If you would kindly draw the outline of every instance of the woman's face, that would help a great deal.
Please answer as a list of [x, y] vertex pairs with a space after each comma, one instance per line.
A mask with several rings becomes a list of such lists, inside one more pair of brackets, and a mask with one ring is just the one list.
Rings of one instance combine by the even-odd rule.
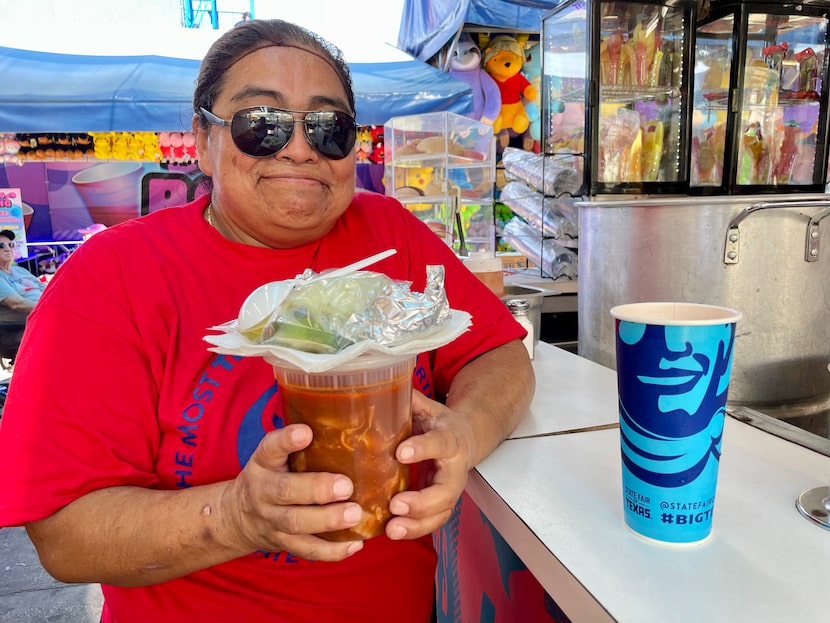
[[[194, 118], [194, 127], [202, 171], [213, 178], [214, 219], [223, 234], [246, 244], [279, 248], [291, 248], [314, 241], [325, 235], [348, 206], [354, 193], [355, 165], [354, 149], [345, 159], [333, 160], [321, 155], [310, 146], [303, 133], [303, 125], [298, 123], [287, 146], [272, 157], [255, 158], [242, 153], [234, 144], [229, 127], [212, 125], [203, 130]], [[211, 112], [224, 119], [230, 119], [238, 110], [256, 106], [269, 106], [293, 110], [338, 110], [350, 113], [346, 94], [334, 69], [320, 57], [296, 48], [272, 46], [255, 51], [240, 60], [229, 69], [224, 86]]]

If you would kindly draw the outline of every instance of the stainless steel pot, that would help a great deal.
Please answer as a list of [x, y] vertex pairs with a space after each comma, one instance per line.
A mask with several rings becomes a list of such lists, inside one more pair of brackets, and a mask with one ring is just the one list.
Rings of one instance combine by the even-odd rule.
[[830, 399], [830, 217], [830, 194], [658, 198], [580, 202], [579, 304], [579, 354], [614, 369], [615, 365], [614, 322], [608, 311], [617, 304], [646, 301], [679, 301], [717, 304], [739, 309], [744, 315], [738, 324], [729, 397], [730, 405], [747, 405], [772, 414], [781, 409], [822, 410]]

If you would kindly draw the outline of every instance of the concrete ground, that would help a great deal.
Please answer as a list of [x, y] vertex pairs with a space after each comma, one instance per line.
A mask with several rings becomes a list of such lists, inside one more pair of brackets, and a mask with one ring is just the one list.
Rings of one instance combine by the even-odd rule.
[[97, 584], [83, 585], [69, 585], [60, 583], [47, 574], [40, 564], [35, 550], [24, 528], [2, 528], [0, 532], [0, 621], [19, 623], [99, 623], [102, 605], [101, 589]]
[[[24, 528], [2, 528], [0, 532], [0, 622], [23, 623], [99, 623], [103, 599], [98, 584], [82, 585], [69, 585], [58, 582], [46, 573], [40, 564], [35, 550]], [[9, 378], [9, 372], [0, 367], [0, 382]]]

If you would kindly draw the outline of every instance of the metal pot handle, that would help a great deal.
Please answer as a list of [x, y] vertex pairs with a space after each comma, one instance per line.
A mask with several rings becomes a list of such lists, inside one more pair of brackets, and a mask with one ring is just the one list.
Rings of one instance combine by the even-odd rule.
[[819, 225], [821, 221], [830, 214], [830, 198], [825, 199], [761, 202], [751, 204], [733, 217], [727, 227], [725, 242], [724, 264], [738, 264], [740, 235], [739, 224], [752, 213], [762, 210], [776, 208], [812, 208], [826, 206], [809, 220], [806, 234], [805, 261], [814, 262], [818, 260], [820, 236]]

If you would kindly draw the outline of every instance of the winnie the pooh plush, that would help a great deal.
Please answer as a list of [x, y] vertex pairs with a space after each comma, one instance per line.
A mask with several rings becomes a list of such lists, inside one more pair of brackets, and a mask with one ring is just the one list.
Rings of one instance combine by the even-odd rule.
[[473, 93], [473, 111], [467, 116], [492, 126], [499, 114], [501, 106], [501, 99], [499, 87], [494, 78], [481, 67], [481, 52], [478, 46], [467, 36], [463, 36], [459, 41], [451, 57], [449, 74], [469, 85]]
[[503, 148], [509, 141], [509, 130], [520, 135], [527, 131], [530, 123], [522, 98], [532, 102], [536, 97], [537, 91], [526, 77], [521, 74], [524, 58], [524, 51], [521, 45], [513, 36], [499, 35], [491, 40], [484, 51], [484, 70], [496, 80], [501, 94], [501, 107], [499, 115], [493, 125], [494, 133], [498, 135]]

